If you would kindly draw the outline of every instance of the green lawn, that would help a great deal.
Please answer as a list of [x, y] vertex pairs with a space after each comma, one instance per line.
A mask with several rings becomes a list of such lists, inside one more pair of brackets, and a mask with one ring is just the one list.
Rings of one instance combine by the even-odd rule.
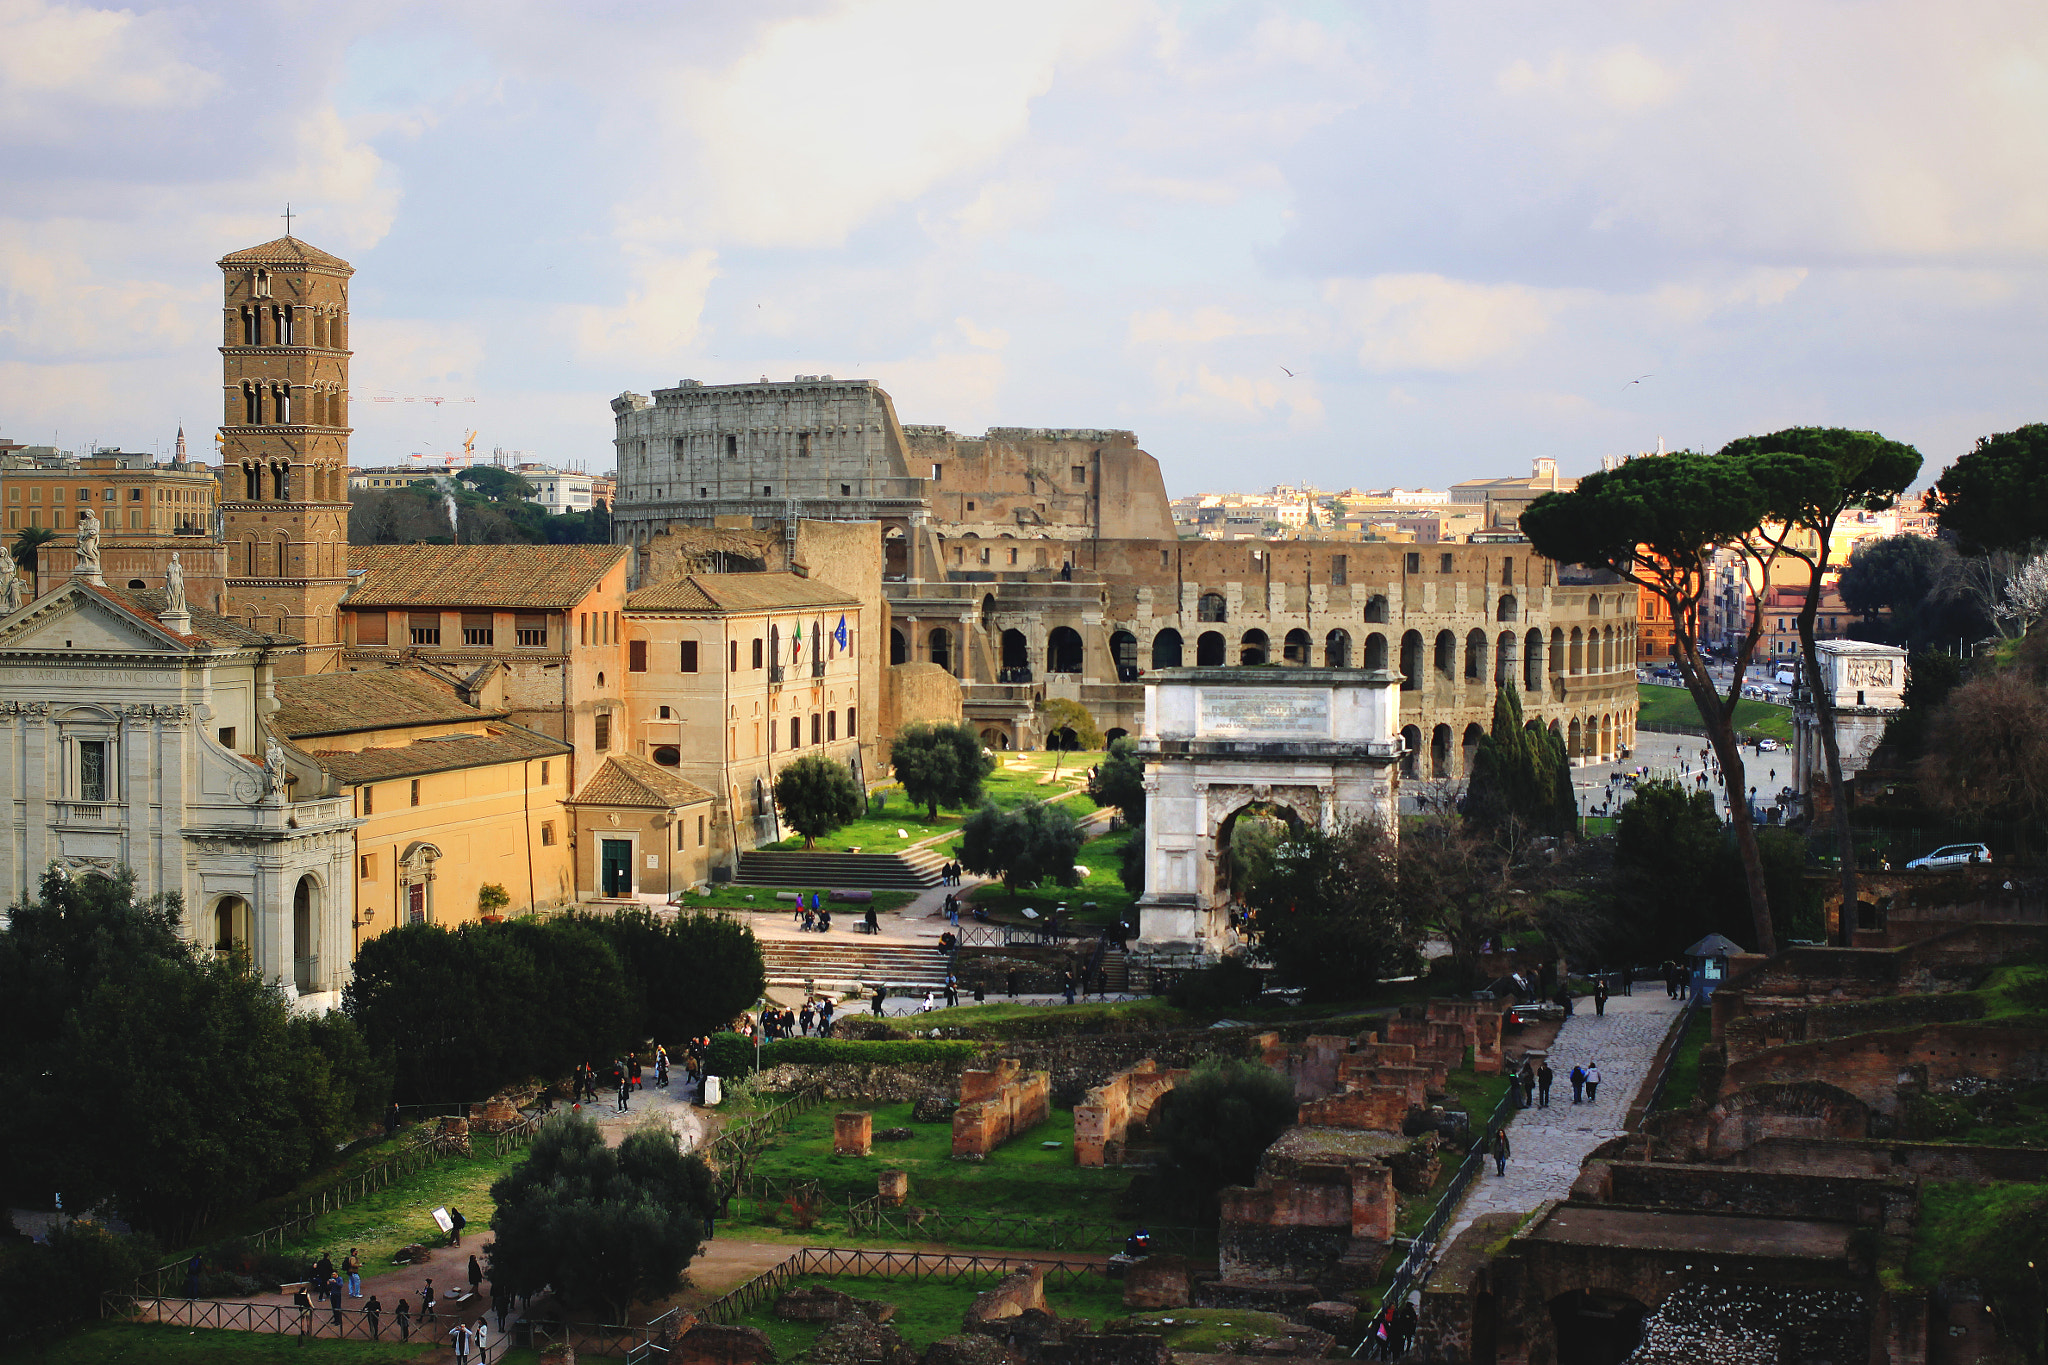
[[[937, 819], [927, 819], [926, 807], [911, 804], [899, 787], [884, 787], [872, 795], [869, 814], [816, 841], [817, 851], [845, 851], [856, 848], [865, 853], [899, 852], [927, 838], [955, 830], [980, 803], [965, 807], [940, 807]], [[1026, 755], [1025, 759], [1043, 759], [1023, 767], [1001, 766], [983, 782], [983, 798], [1005, 809], [1064, 795], [1063, 807], [1078, 817], [1096, 809], [1080, 789], [1085, 783], [1087, 769], [1104, 755], [1086, 752], [1067, 754], [1057, 781], [1053, 780], [1051, 755]], [[762, 847], [777, 850], [802, 849], [802, 839], [793, 837]], [[874, 811], [873, 797], [883, 800], [881, 811]]]
[[489, 1196], [489, 1186], [526, 1156], [523, 1147], [501, 1157], [447, 1158], [425, 1167], [356, 1202], [321, 1216], [310, 1232], [286, 1244], [285, 1254], [312, 1259], [324, 1249], [332, 1253], [337, 1263], [350, 1247], [359, 1247], [368, 1266], [385, 1268], [398, 1248], [415, 1243], [436, 1244], [447, 1240], [431, 1216], [433, 1208], [450, 1205], [461, 1209], [473, 1234], [486, 1231], [496, 1208]]
[[[806, 895], [814, 891], [830, 891], [830, 885], [779, 888], [760, 886], [737, 886], [722, 884], [713, 886], [708, 894], [688, 893], [681, 902], [690, 909], [760, 911], [780, 908], [793, 914], [794, 903], [775, 899], [779, 890], [798, 891]], [[913, 901], [918, 893], [904, 890], [875, 890], [872, 903], [879, 913], [896, 911]], [[836, 914], [863, 913], [865, 904], [833, 904], [828, 901], [828, 905]]]
[[[897, 1308], [890, 1324], [913, 1350], [921, 1351], [932, 1342], [962, 1332], [962, 1318], [976, 1296], [993, 1285], [993, 1277], [972, 1282], [947, 1283], [931, 1280], [898, 1280], [862, 1277], [803, 1276], [791, 1283], [791, 1288], [826, 1287], [858, 1298], [885, 1301]], [[1063, 1289], [1046, 1288], [1047, 1308], [1062, 1318], [1085, 1318], [1097, 1327], [1123, 1314], [1121, 1284], [1104, 1279], [1097, 1284], [1079, 1284]], [[769, 1336], [779, 1360], [792, 1360], [805, 1351], [823, 1328], [816, 1324], [790, 1323], [774, 1318], [770, 1302], [751, 1314], [735, 1319], [735, 1324], [759, 1328]]]
[[[751, 1172], [775, 1180], [815, 1180], [837, 1204], [873, 1196], [881, 1169], [903, 1169], [910, 1174], [909, 1204], [979, 1212], [996, 1210], [1019, 1217], [1116, 1218], [1118, 1202], [1132, 1174], [1115, 1168], [1081, 1168], [1073, 1163], [1073, 1112], [1055, 1108], [1045, 1123], [1006, 1142], [981, 1162], [951, 1160], [951, 1124], [912, 1122], [910, 1104], [834, 1105], [817, 1108], [795, 1120], [791, 1131], [751, 1163]], [[908, 1127], [914, 1135], [907, 1141], [875, 1142], [868, 1157], [837, 1157], [831, 1150], [834, 1112], [859, 1107], [872, 1111], [874, 1130]], [[1041, 1142], [1058, 1142], [1058, 1148], [1044, 1149]], [[756, 1211], [775, 1216], [775, 1209]]]
[[1698, 1091], [1701, 1051], [1711, 1037], [1711, 1018], [1709, 1009], [1701, 1008], [1695, 1011], [1673, 1057], [1670, 1072], [1657, 1106], [1657, 1112], [1687, 1108]]
[[[1683, 726], [1704, 729], [1704, 724], [1692, 696], [1686, 689], [1639, 683], [1638, 724]], [[1735, 716], [1735, 729], [1740, 736], [1763, 735], [1789, 743], [1792, 738], [1792, 712], [1790, 707], [1748, 699], [1738, 701]]]
[[1108, 1025], [1167, 1028], [1191, 1026], [1206, 1022], [1177, 1009], [1162, 998], [1143, 998], [1111, 1004], [1044, 1005], [1013, 1003], [992, 1003], [937, 1010], [916, 1016], [916, 1027], [958, 1029], [977, 1037], [1039, 1036], [1047, 1032], [1078, 1033], [1106, 1031]]
[[1138, 1333], [1163, 1337], [1172, 1351], [1205, 1354], [1226, 1352], [1230, 1343], [1254, 1336], [1279, 1337], [1292, 1325], [1289, 1320], [1278, 1315], [1246, 1309], [1216, 1309], [1182, 1308], [1134, 1313], [1125, 1322], [1126, 1329]]
[[[1142, 832], [1136, 828], [1128, 828], [1084, 843], [1075, 864], [1089, 869], [1089, 876], [1077, 886], [1065, 887], [1049, 882], [1011, 894], [998, 882], [988, 883], [970, 893], [968, 898], [1002, 920], [1023, 922], [1022, 908], [1029, 906], [1046, 915], [1062, 903], [1068, 905], [1072, 922], [1079, 924], [1106, 924], [1130, 917], [1135, 898], [1123, 885], [1119, 871], [1122, 848]], [[1074, 801], [1087, 802], [1085, 795], [1064, 803], [1078, 814]], [[1098, 907], [1093, 912], [1081, 908], [1091, 900]]]
[[442, 1357], [439, 1346], [416, 1343], [338, 1341], [316, 1338], [302, 1344], [295, 1336], [131, 1323], [99, 1322], [86, 1327], [40, 1351], [26, 1347], [0, 1356], [9, 1365], [179, 1365], [344, 1365], [389, 1365]]

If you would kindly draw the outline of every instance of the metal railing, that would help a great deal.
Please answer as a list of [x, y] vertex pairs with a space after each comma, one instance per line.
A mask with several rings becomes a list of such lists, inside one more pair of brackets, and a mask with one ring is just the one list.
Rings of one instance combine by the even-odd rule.
[[1106, 1279], [1107, 1268], [1104, 1264], [1037, 1257], [1015, 1258], [837, 1248], [805, 1248], [699, 1310], [701, 1320], [724, 1324], [750, 1312], [791, 1281], [804, 1274], [955, 1283], [962, 1281], [997, 1280], [1011, 1273], [1035, 1267], [1043, 1268], [1048, 1289], [1068, 1287], [1086, 1278]]

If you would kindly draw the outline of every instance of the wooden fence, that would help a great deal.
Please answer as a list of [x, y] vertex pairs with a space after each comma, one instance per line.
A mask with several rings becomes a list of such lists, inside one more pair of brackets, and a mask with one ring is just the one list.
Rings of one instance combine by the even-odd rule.
[[[873, 1197], [847, 1206], [847, 1228], [849, 1235], [896, 1238], [902, 1240], [1036, 1248], [1058, 1251], [1111, 1255], [1121, 1252], [1131, 1225], [1100, 1220], [1012, 1216], [960, 1209], [888, 1207]], [[1193, 1256], [1213, 1255], [1216, 1250], [1216, 1231], [1187, 1227], [1149, 1228], [1154, 1250]]]
[[1107, 1278], [1107, 1267], [1103, 1262], [1062, 1260], [1039, 1257], [1017, 1258], [840, 1248], [805, 1248], [699, 1310], [699, 1317], [708, 1322], [727, 1323], [748, 1314], [799, 1276], [813, 1275], [954, 1283], [992, 1281], [1027, 1268], [1042, 1267], [1048, 1289], [1069, 1287], [1088, 1278]]

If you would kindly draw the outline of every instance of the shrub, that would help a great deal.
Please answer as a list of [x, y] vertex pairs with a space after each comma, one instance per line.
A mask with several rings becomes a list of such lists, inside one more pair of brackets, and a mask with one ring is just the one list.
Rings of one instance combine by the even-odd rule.
[[1205, 1063], [1171, 1091], [1154, 1108], [1149, 1126], [1168, 1154], [1155, 1189], [1194, 1216], [1214, 1218], [1217, 1192], [1227, 1185], [1251, 1185], [1261, 1154], [1296, 1120], [1297, 1108], [1291, 1082], [1282, 1074], [1257, 1063]]
[[740, 1077], [752, 1073], [756, 1051], [753, 1044], [745, 1035], [727, 1032], [712, 1035], [706, 1065], [707, 1073], [723, 1077]]
[[12, 1251], [0, 1264], [0, 1315], [4, 1315], [9, 1333], [87, 1320], [99, 1316], [101, 1293], [128, 1291], [138, 1277], [161, 1263], [161, 1252], [148, 1238], [120, 1235], [94, 1223], [77, 1222], [53, 1228], [46, 1242]]
[[777, 1040], [766, 1045], [763, 1051], [763, 1065], [800, 1064], [909, 1065], [971, 1061], [981, 1053], [981, 1044], [969, 1041], [866, 1041], [799, 1037]]
[[1173, 984], [1169, 992], [1169, 1002], [1177, 1008], [1193, 1010], [1225, 1009], [1254, 1002], [1262, 995], [1263, 983], [1262, 974], [1242, 956], [1228, 956], [1213, 966], [1185, 972]]

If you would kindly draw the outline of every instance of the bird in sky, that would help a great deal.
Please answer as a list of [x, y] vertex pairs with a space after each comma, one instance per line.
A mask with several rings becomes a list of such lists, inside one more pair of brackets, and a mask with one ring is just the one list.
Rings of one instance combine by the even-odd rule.
[[1654, 376], [1654, 374], [1646, 374], [1628, 382], [1624, 387], [1640, 384], [1643, 380]]
[[1295, 377], [1295, 372], [1282, 365], [1283, 372], [1290, 377]]

